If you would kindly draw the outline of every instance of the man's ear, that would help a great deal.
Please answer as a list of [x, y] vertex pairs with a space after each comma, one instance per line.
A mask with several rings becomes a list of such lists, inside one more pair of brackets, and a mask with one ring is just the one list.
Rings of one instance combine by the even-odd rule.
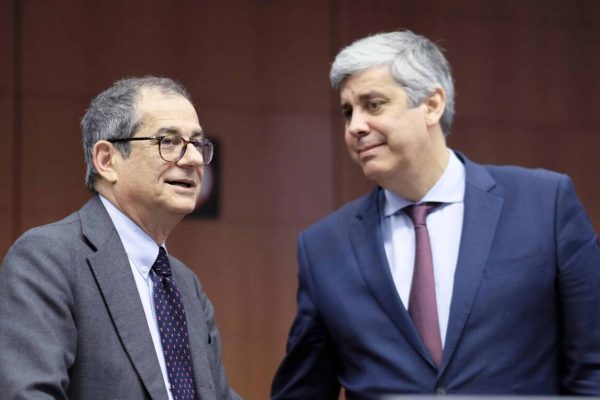
[[101, 140], [94, 144], [92, 152], [92, 158], [94, 166], [98, 174], [106, 181], [110, 183], [116, 183], [118, 178], [118, 172], [116, 165], [121, 157], [120, 153], [109, 141]]
[[425, 112], [425, 121], [428, 127], [431, 127], [439, 123], [446, 106], [446, 95], [444, 90], [440, 86], [434, 90], [435, 91], [424, 100]]

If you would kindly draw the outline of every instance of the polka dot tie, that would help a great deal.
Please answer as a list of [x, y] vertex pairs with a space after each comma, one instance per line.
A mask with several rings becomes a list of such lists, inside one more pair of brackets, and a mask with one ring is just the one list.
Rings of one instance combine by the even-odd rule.
[[187, 325], [184, 307], [179, 291], [172, 276], [169, 260], [163, 247], [160, 247], [158, 256], [152, 268], [156, 274], [151, 274], [154, 285], [154, 300], [158, 324], [171, 390], [174, 400], [191, 400], [195, 398], [191, 353], [189, 345]]

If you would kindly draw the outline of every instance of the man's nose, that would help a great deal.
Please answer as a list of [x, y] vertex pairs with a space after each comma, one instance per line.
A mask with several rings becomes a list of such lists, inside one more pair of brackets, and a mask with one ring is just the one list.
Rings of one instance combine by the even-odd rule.
[[183, 156], [179, 161], [178, 164], [183, 165], [190, 165], [196, 167], [204, 165], [203, 157], [200, 151], [196, 147], [192, 145], [192, 143], [185, 144], [186, 148], [185, 152]]
[[358, 111], [354, 111], [348, 123], [347, 128], [348, 133], [355, 137], [360, 137], [366, 135], [370, 130], [368, 122], [368, 117], [365, 113]]

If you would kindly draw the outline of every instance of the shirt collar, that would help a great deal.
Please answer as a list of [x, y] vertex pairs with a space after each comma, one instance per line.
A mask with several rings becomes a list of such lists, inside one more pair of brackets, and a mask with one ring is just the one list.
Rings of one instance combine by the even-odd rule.
[[150, 271], [158, 255], [159, 247], [149, 235], [140, 228], [137, 224], [100, 194], [100, 198], [108, 213], [119, 236], [129, 258], [136, 268], [137, 268], [144, 278], [147, 278]]
[[[465, 184], [466, 180], [465, 175], [465, 168], [454, 152], [448, 149], [449, 155], [449, 162], [443, 174], [433, 187], [429, 191], [418, 203], [427, 202], [437, 202], [446, 204], [453, 203], [460, 203], [464, 201]], [[383, 202], [384, 200], [383, 215], [386, 217], [393, 215], [399, 210], [413, 203], [384, 188]]]

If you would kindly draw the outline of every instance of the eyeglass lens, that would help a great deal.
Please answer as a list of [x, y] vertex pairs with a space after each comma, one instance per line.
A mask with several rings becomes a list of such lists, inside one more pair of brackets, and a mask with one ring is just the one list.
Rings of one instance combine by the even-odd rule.
[[165, 161], [174, 162], [179, 161], [184, 155], [187, 149], [189, 143], [191, 143], [194, 147], [202, 156], [204, 165], [209, 164], [213, 156], [213, 144], [209, 140], [205, 138], [194, 140], [188, 142], [178, 135], [168, 135], [161, 139], [159, 147], [161, 156]]

